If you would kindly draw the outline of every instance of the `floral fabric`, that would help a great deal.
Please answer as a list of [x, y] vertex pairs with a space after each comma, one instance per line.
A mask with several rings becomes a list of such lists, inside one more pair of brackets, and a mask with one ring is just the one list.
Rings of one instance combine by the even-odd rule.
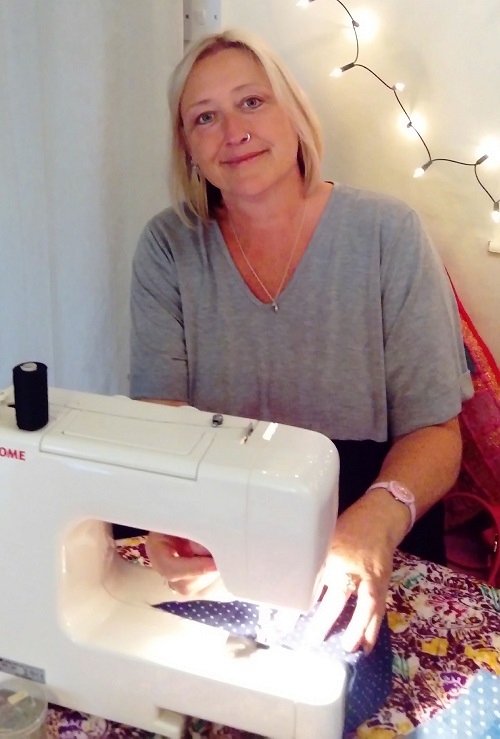
[[[500, 676], [500, 591], [468, 576], [434, 564], [422, 561], [413, 556], [396, 552], [393, 575], [387, 602], [387, 616], [391, 632], [393, 659], [393, 691], [381, 709], [345, 739], [394, 739], [424, 727], [443, 711], [453, 706], [469, 689], [478, 673]], [[49, 712], [47, 728], [48, 737], [66, 737], [70, 739], [93, 739], [99, 737], [111, 737], [133, 739], [151, 739], [153, 734], [51, 705]], [[255, 735], [190, 717], [186, 726], [185, 739], [255, 739]], [[120, 543], [119, 552], [127, 559], [147, 565], [142, 538]], [[483, 736], [479, 723], [468, 736], [477, 739]], [[493, 707], [488, 705], [487, 721], [494, 722]]]

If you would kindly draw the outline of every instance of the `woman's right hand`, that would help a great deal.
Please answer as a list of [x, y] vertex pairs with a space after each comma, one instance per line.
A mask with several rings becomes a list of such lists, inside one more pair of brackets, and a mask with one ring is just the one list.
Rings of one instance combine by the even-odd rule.
[[153, 568], [166, 579], [171, 590], [185, 596], [192, 596], [198, 594], [212, 584], [219, 576], [214, 559], [206, 549], [196, 542], [179, 537], [151, 532], [147, 536], [145, 544], [147, 555]]

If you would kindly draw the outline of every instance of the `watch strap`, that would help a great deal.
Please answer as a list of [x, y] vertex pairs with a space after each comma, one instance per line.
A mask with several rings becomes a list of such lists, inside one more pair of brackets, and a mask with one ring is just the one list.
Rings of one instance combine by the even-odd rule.
[[[378, 488], [387, 490], [392, 495], [394, 499], [406, 505], [410, 513], [410, 523], [406, 533], [408, 533], [412, 529], [416, 519], [416, 509], [414, 501], [415, 499], [413, 493], [405, 486], [396, 481], [382, 481], [372, 484], [367, 490], [367, 492]], [[406, 494], [408, 494], [409, 499], [405, 500], [403, 497], [399, 497], [395, 489], [396, 486], [404, 490]]]

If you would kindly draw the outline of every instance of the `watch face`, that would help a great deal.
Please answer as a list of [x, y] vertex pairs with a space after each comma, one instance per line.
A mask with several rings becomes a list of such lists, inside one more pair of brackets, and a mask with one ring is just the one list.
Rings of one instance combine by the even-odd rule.
[[400, 501], [407, 503], [414, 503], [414, 495], [406, 488], [398, 482], [392, 482], [392, 488], [393, 492]]

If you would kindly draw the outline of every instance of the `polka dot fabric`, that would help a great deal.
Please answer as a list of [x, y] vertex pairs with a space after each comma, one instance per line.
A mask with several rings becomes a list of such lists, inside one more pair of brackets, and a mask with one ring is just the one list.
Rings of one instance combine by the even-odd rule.
[[451, 707], [439, 713], [427, 724], [419, 727], [407, 736], [411, 739], [500, 739], [500, 678], [482, 669], [474, 678], [468, 690], [455, 701]]
[[[352, 597], [334, 628], [322, 645], [314, 649], [348, 665], [350, 675], [347, 696], [344, 732], [352, 732], [378, 710], [390, 693], [392, 680], [392, 655], [390, 638], [387, 620], [384, 620], [375, 649], [367, 656], [361, 651], [354, 653], [345, 652], [341, 645], [341, 638], [349, 621], [355, 606], [355, 599]], [[314, 614], [315, 609], [300, 617], [292, 631], [281, 635], [272, 628], [281, 614], [275, 609], [263, 609], [256, 605], [241, 601], [222, 602], [205, 600], [196, 600], [185, 602], [174, 601], [158, 604], [156, 607], [173, 614], [211, 626], [225, 629], [229, 634], [260, 640], [259, 629], [264, 623], [263, 635], [272, 634], [273, 644], [292, 649], [302, 647], [306, 626]]]

